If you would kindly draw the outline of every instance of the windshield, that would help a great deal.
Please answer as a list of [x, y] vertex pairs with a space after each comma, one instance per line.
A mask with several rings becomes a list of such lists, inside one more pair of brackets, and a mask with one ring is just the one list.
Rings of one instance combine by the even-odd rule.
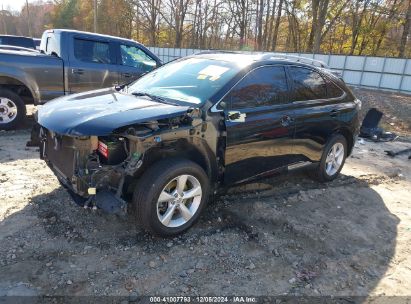
[[198, 105], [203, 103], [212, 96], [240, 71], [240, 67], [234, 63], [201, 58], [186, 58], [188, 59], [179, 60], [165, 65], [157, 69], [142, 77], [131, 85], [128, 90], [129, 93], [145, 93], [169, 99], [172, 99], [185, 104], [194, 104]]

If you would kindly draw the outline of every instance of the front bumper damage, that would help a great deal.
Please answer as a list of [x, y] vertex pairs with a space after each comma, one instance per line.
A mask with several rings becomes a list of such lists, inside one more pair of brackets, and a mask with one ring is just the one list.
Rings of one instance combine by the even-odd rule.
[[132, 174], [142, 165], [141, 156], [137, 153], [132, 153], [119, 163], [115, 165], [111, 165], [105, 164], [98, 152], [98, 138], [94, 136], [88, 137], [75, 137], [60, 135], [52, 132], [46, 129], [42, 128], [40, 134], [41, 139], [40, 146], [40, 157], [45, 160], [48, 165], [63, 185], [75, 194], [85, 199], [84, 203], [84, 207], [96, 208], [98, 207], [110, 212], [116, 213], [126, 211], [127, 204], [122, 197], [122, 190], [125, 178], [128, 174]]
[[[45, 161], [58, 178], [61, 183], [72, 192], [84, 199], [84, 207], [100, 208], [111, 213], [122, 213], [127, 211], [127, 202], [130, 198], [126, 196], [129, 181], [139, 174], [144, 162], [146, 153], [149, 149], [162, 146], [166, 142], [191, 137], [202, 129], [203, 124], [202, 119], [198, 118], [193, 119], [191, 118], [178, 126], [158, 127], [158, 122], [148, 123], [142, 127], [138, 126], [130, 127], [115, 134], [101, 137], [93, 136], [77, 136], [61, 135], [42, 127], [40, 131], [40, 158]], [[101, 152], [101, 147], [104, 140], [115, 142], [121, 153], [109, 161]]]

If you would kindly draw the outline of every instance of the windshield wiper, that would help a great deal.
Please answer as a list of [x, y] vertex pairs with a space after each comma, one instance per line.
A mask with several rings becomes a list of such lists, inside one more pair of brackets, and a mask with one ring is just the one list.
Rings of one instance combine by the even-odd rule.
[[175, 105], [179, 105], [175, 103], [173, 103], [161, 97], [144, 92], [133, 92], [132, 95], [137, 96], [144, 96], [148, 97], [153, 100], [159, 102], [167, 104]]

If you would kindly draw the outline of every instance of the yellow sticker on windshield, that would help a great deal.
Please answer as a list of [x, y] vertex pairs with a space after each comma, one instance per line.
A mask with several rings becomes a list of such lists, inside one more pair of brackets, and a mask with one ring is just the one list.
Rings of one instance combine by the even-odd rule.
[[214, 81], [220, 78], [222, 74], [223, 74], [230, 69], [229, 68], [215, 65], [210, 65], [198, 72], [199, 76], [198, 75], [197, 79], [205, 79], [209, 76], [210, 77], [209, 79], [210, 81]]

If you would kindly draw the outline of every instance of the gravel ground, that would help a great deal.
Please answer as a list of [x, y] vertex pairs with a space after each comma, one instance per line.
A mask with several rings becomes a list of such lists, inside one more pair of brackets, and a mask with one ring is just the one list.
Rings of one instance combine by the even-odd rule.
[[375, 107], [376, 108], [384, 113], [384, 115], [381, 120], [380, 125], [382, 128], [388, 131], [394, 132], [400, 135], [411, 137], [411, 95], [400, 94], [395, 92], [386, 92], [361, 88], [352, 88], [354, 93], [363, 103], [363, 116], [371, 108]]
[[31, 132], [24, 130], [0, 132], [0, 295], [119, 295], [124, 296], [153, 295], [319, 295], [345, 296], [394, 295], [410, 296], [411, 262], [411, 161], [405, 156], [390, 158], [384, 155], [384, 150], [405, 148], [411, 145], [405, 142], [381, 143], [357, 143], [353, 156], [348, 159], [340, 178], [331, 183], [320, 184], [309, 179], [303, 172], [269, 178], [249, 185], [229, 189], [228, 194], [219, 197], [209, 205], [198, 223], [184, 235], [171, 239], [152, 238], [136, 227], [131, 219], [83, 209], [76, 205], [43, 161], [39, 160], [37, 148], [24, 148]]

